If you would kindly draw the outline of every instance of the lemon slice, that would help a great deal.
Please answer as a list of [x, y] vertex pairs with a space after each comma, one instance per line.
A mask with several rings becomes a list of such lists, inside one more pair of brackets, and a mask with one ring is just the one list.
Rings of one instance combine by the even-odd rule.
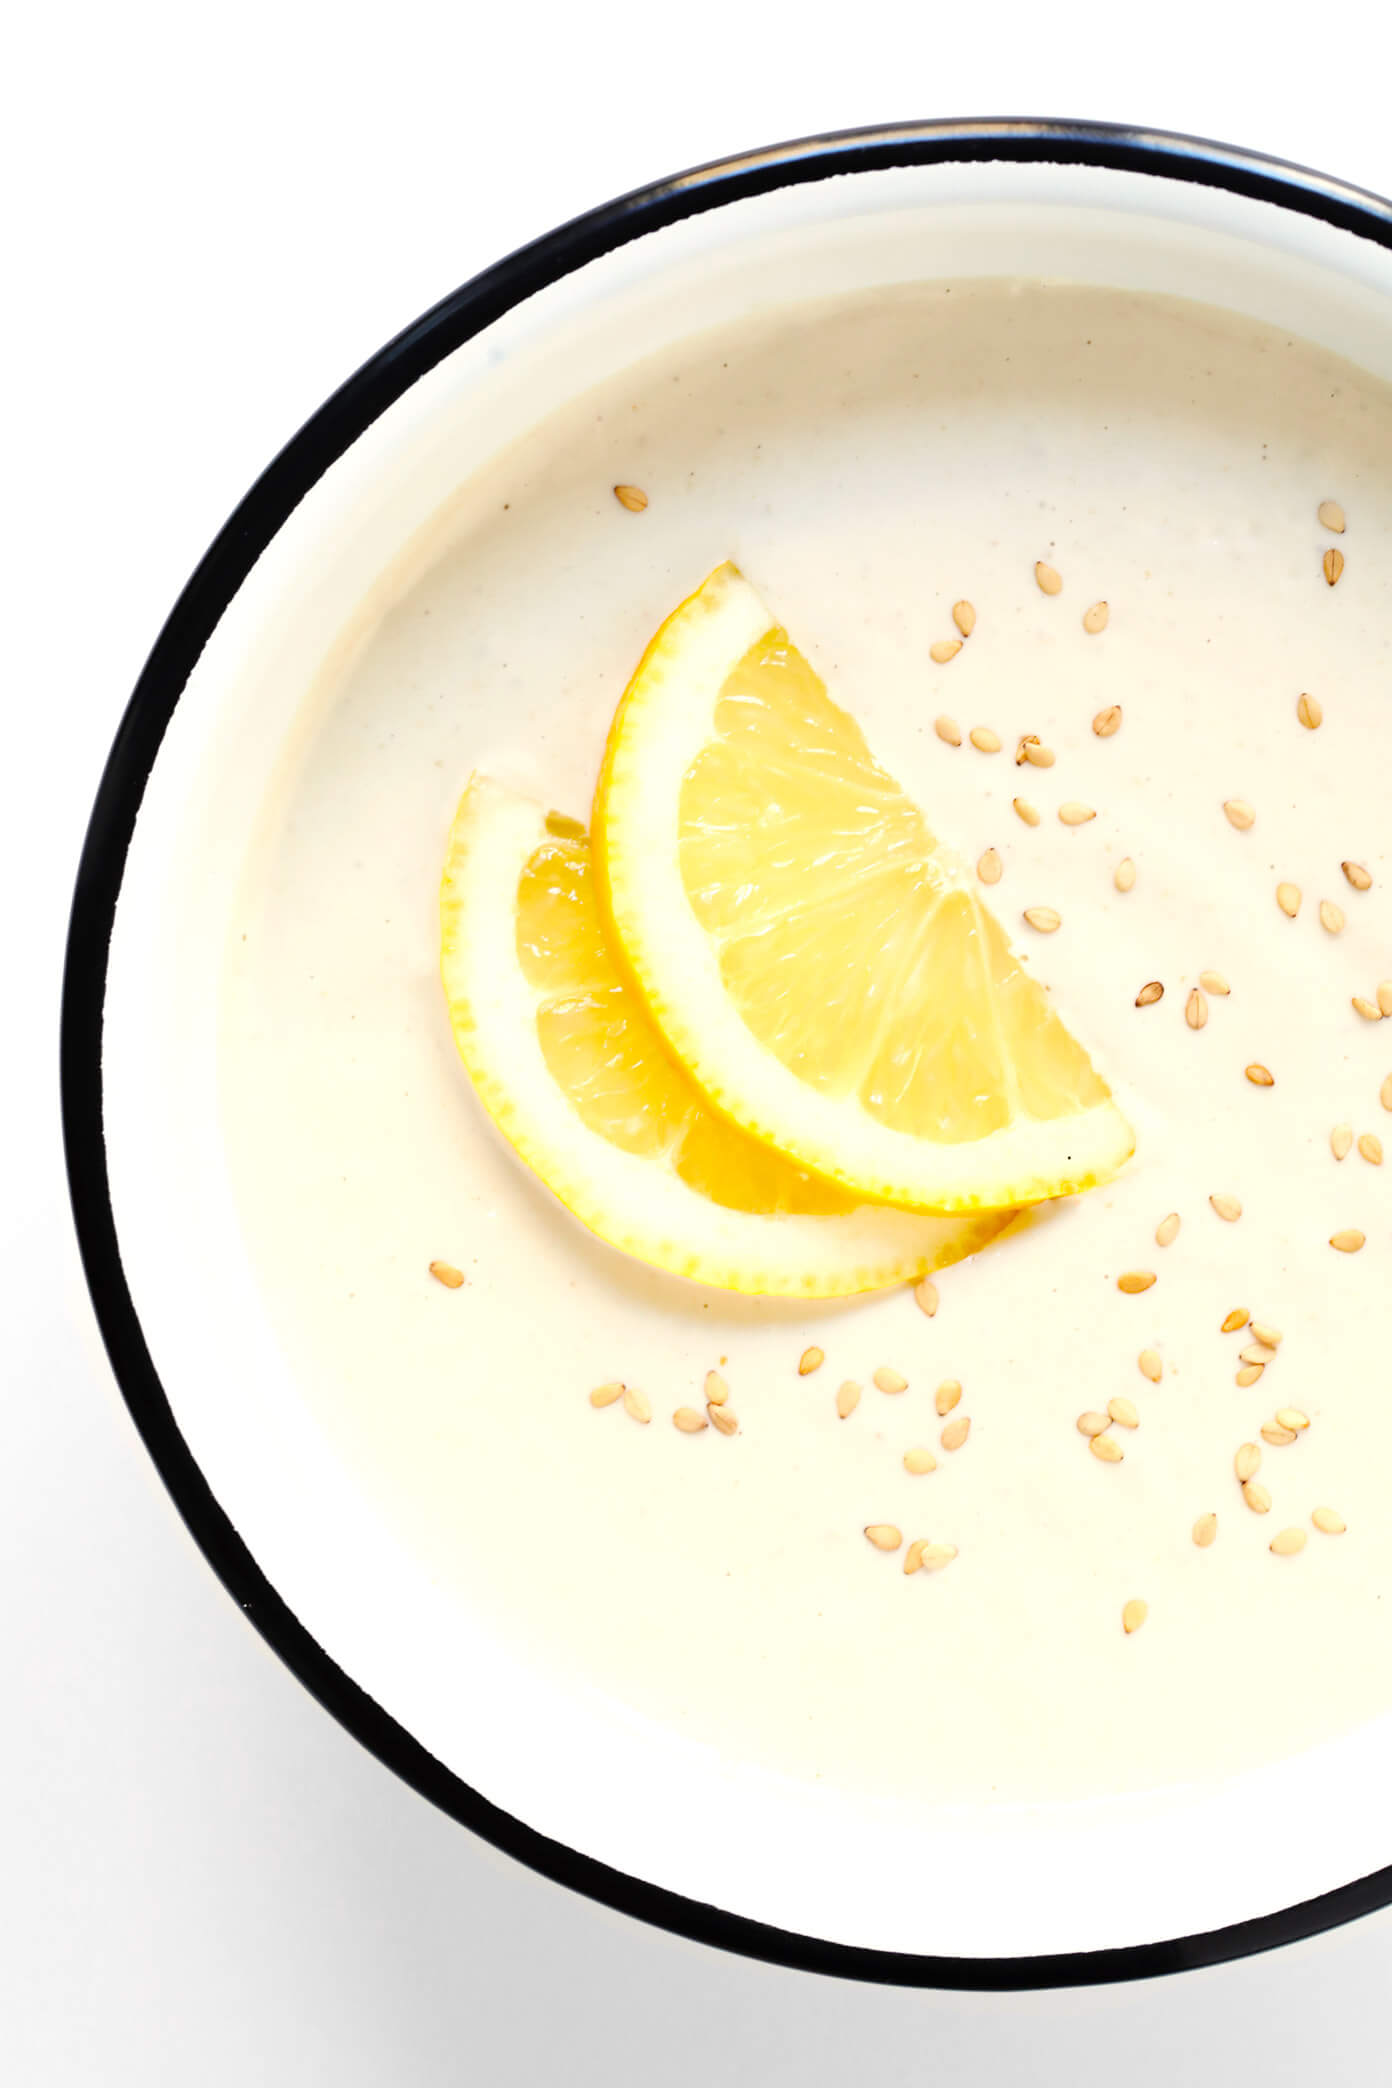
[[724, 564], [666, 621], [643, 657], [612, 724], [595, 807], [595, 861], [611, 933], [668, 1047], [718, 1109], [754, 1137], [851, 1191], [915, 1209], [951, 1211], [1029, 1204], [1095, 1186], [1130, 1156], [1134, 1136], [1104, 1082], [909, 796], [873, 759], [862, 735], [734, 566]]
[[441, 889], [442, 977], [457, 1047], [484, 1107], [521, 1157], [581, 1221], [608, 1243], [663, 1269], [731, 1290], [812, 1297], [848, 1294], [912, 1280], [972, 1253], [1000, 1231], [1005, 1216], [949, 1220], [883, 1209], [804, 1173], [718, 1118], [664, 1050], [639, 999], [610, 958], [594, 895], [589, 845], [581, 826], [476, 775], [463, 793], [451, 834]]

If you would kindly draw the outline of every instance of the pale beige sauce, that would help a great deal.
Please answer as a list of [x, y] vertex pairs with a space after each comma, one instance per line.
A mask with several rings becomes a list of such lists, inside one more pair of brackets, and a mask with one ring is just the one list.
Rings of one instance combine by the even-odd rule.
[[[557, 416], [464, 489], [449, 550], [353, 660], [250, 865], [228, 983], [221, 1073], [247, 1232], [276, 1324], [324, 1431], [432, 1574], [545, 1665], [740, 1759], [885, 1795], [1051, 1797], [1201, 1778], [1300, 1748], [1391, 1706], [1392, 1410], [1385, 1383], [1392, 1171], [1329, 1155], [1332, 1125], [1392, 1133], [1377, 1090], [1392, 1066], [1392, 1027], [1359, 1023], [1348, 1002], [1392, 970], [1392, 890], [1385, 858], [1392, 619], [1392, 394], [1353, 368], [1271, 330], [1171, 300], [1013, 284], [955, 284], [811, 307], [644, 365]], [[818, 1309], [706, 1293], [624, 1261], [581, 1231], [494, 1137], [457, 1062], [436, 979], [436, 884], [448, 821], [473, 765], [583, 816], [610, 710], [656, 623], [724, 556], [737, 560], [967, 860], [994, 844], [1006, 867], [989, 899], [1133, 1108], [1140, 1151], [1123, 1178], [944, 1279], [932, 1323], [901, 1293]], [[1313, 1416], [1295, 1448], [1263, 1450], [1273, 1513], [1250, 1514], [1231, 1474], [1234, 1449], [1286, 1402]], [[1285, 1330], [1279, 1362], [1249, 1391], [1233, 1384], [1241, 1344], [1217, 1325], [1239, 1303]], [[924, 1478], [901, 1469], [907, 1447], [938, 1442], [933, 1387], [960, 1377], [971, 1439]], [[723, 1356], [741, 1434], [680, 1436], [669, 1420]], [[947, 1572], [908, 1579], [860, 1535], [873, 1520], [961, 1548]], [[1143, 1417], [1118, 1468], [1091, 1458], [1073, 1418], [1121, 1393]], [[652, 1427], [588, 1408], [589, 1386], [618, 1374], [649, 1390]], [[1344, 580], [1325, 586], [1316, 503], [1331, 493], [1347, 506]], [[1269, 1539], [1328, 1502], [1350, 1532], [1273, 1559]], [[999, 731], [1008, 752], [991, 758], [934, 738], [937, 712]], [[960, 595], [976, 604], [977, 633], [949, 667], [927, 660]], [[1205, 966], [1232, 981], [1199, 1034], [1183, 1022], [1184, 995]], [[1058, 749], [1053, 770], [1016, 769], [1008, 751], [1029, 730]], [[461, 1264], [469, 1285], [447, 1293], [424, 1273], [433, 1256]], [[850, 1375], [868, 1386], [853, 1418], [836, 1419], [835, 1387]], [[649, 491], [647, 513], [624, 513], [608, 490], [619, 479]], [[1047, 942], [1018, 924], [1039, 903], [1064, 916]], [[1257, 807], [1254, 830], [1235, 833], [1220, 808], [1233, 795]], [[1120, 1610], [1135, 1595], [1151, 1605], [1145, 1630], [1125, 1640]], [[1216, 1546], [1196, 1551], [1189, 1527], [1208, 1508], [1220, 1516]], [[1118, 1271], [1159, 1270], [1147, 1296], [1119, 1295]], [[868, 1385], [882, 1361], [912, 1380], [899, 1398]], [[1302, 688], [1326, 706], [1317, 734], [1295, 720]], [[1089, 720], [1115, 700], [1123, 731], [1099, 742]], [[1326, 1246], [1338, 1226], [1367, 1231], [1359, 1256]], [[1036, 558], [1064, 575], [1056, 601], [1034, 587]], [[1210, 1191], [1241, 1196], [1238, 1225], [1213, 1216]], [[1349, 917], [1337, 940], [1317, 924], [1323, 896]], [[1304, 892], [1293, 923], [1275, 905], [1278, 878]], [[1072, 832], [1055, 815], [1073, 798], [1099, 815]], [[1105, 596], [1111, 626], [1088, 638], [1081, 613]], [[1347, 888], [1341, 857], [1372, 869], [1371, 893]], [[820, 1374], [795, 1374], [809, 1339], [828, 1352]], [[1150, 1344], [1165, 1357], [1158, 1387], [1135, 1364]], [[1045, 815], [1032, 831], [1009, 808], [1018, 792]], [[1162, 1251], [1154, 1227], [1173, 1208], [1184, 1228]], [[1129, 896], [1111, 884], [1124, 854], [1139, 865]], [[1243, 1080], [1249, 1060], [1273, 1069], [1271, 1091]], [[1137, 1011], [1136, 991], [1160, 978], [1164, 1001]]]

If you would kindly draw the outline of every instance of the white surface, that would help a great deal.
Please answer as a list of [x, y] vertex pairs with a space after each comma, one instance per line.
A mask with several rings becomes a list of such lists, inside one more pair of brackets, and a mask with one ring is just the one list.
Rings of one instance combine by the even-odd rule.
[[85, 1309], [58, 1168], [54, 1068], [57, 982], [69, 885], [87, 808], [117, 715], [160, 620], [201, 550], [260, 465], [342, 375], [405, 320], [478, 266], [576, 209], [687, 162], [823, 126], [920, 114], [1016, 112], [1119, 117], [1227, 137], [1392, 189], [1379, 80], [1366, 49], [1378, 10], [1359, 0], [1327, 37], [1305, 31], [1252, 65], [1249, 24], [1176, 4], [1136, 76], [1109, 8], [1006, 8], [953, 23], [884, 4], [859, 11], [857, 46], [788, 47], [768, 5], [743, 10], [737, 51], [656, 28], [650, 8], [599, 6], [566, 17], [539, 58], [536, 20], [400, 6], [389, 15], [244, 7], [233, 20], [147, 6], [26, 22], [3, 151], [15, 212], [20, 320], [6, 333], [7, 403], [24, 426], [5, 476], [11, 647], [7, 667], [7, 1018], [0, 1049], [4, 1099], [3, 1644], [9, 1710], [0, 1749], [9, 1806], [0, 1957], [0, 2066], [27, 2084], [271, 2081], [404, 2082], [832, 2082], [873, 2063], [879, 2079], [916, 2079], [927, 2064], [968, 2088], [1039, 2081], [1169, 2083], [1201, 2053], [1209, 2073], [1259, 2071], [1267, 2083], [1354, 2076], [1381, 2047], [1371, 2003], [1386, 1976], [1392, 1916], [1263, 1960], [1128, 1990], [1000, 1998], [876, 1992], [731, 1961], [605, 1915], [493, 1856], [400, 1787], [319, 1711], [241, 1622], [186, 1537], [118, 1402]]

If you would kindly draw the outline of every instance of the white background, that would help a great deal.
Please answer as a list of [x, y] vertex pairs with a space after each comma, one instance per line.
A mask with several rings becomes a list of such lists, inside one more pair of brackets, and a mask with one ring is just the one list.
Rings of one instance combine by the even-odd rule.
[[1381, 0], [1312, 13], [1176, 0], [1161, 10], [994, 0], [949, 10], [872, 0], [825, 15], [759, 0], [726, 11], [592, 0], [588, 7], [242, 4], [125, 6], [29, 9], [7, 35], [0, 154], [5, 214], [3, 713], [0, 952], [0, 1738], [0, 2076], [28, 2088], [280, 2084], [666, 2084], [950, 2081], [957, 2087], [1165, 2088], [1183, 2078], [1350, 2081], [1385, 2063], [1376, 2001], [1392, 1967], [1392, 1914], [1257, 1961], [1135, 1988], [978, 1998], [853, 1987], [728, 1959], [594, 1909], [493, 1854], [408, 1792], [342, 1733], [265, 1650], [203, 1564], [147, 1462], [104, 1364], [70, 1236], [57, 1130], [56, 1018], [65, 912], [87, 810], [121, 708], [160, 622], [198, 556], [256, 472], [334, 385], [397, 328], [488, 261], [609, 195], [708, 157], [820, 129], [921, 116], [1078, 115], [1168, 126], [1265, 149], [1392, 193]]

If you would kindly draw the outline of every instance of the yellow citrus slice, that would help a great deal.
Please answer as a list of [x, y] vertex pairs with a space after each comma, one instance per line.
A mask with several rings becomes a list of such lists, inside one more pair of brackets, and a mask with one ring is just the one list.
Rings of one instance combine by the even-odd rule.
[[589, 845], [583, 827], [476, 775], [464, 791], [451, 832], [441, 891], [442, 978], [457, 1047], [485, 1109], [522, 1158], [571, 1211], [606, 1242], [665, 1270], [735, 1291], [808, 1297], [842, 1295], [913, 1280], [977, 1250], [1000, 1230], [1009, 1214], [952, 1220], [884, 1209], [804, 1172], [743, 1135], [712, 1111], [663, 1048], [639, 998], [611, 960], [597, 906]]
[[1093, 1187], [1132, 1153], [1134, 1136], [1104, 1082], [913, 801], [873, 758], [862, 735], [735, 567], [726, 563], [674, 612], [648, 647], [613, 720], [595, 806], [595, 858], [606, 921], [665, 1043], [713, 1104], [754, 1138], [852, 1191], [910, 1208], [954, 1211], [1028, 1204]]

